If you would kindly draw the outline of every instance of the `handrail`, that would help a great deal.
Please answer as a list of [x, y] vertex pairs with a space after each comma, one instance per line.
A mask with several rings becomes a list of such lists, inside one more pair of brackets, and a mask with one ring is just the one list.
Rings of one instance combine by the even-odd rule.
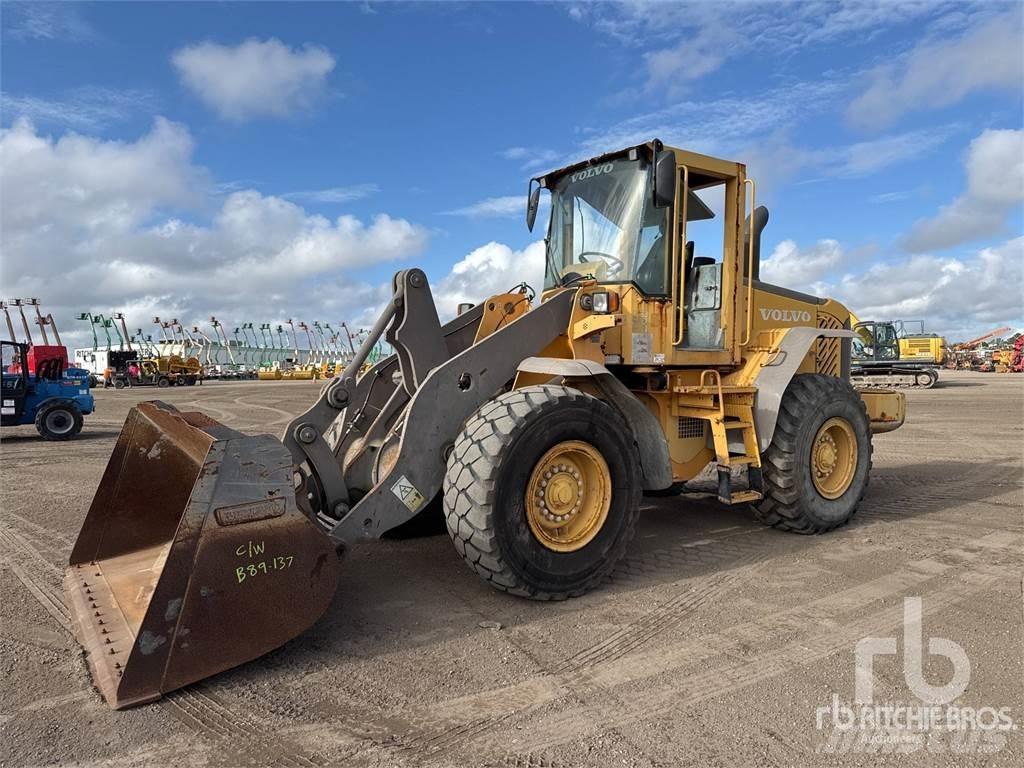
[[747, 284], [746, 320], [744, 337], [739, 346], [745, 346], [749, 343], [752, 332], [753, 318], [753, 292], [754, 284], [753, 273], [754, 243], [755, 239], [754, 232], [754, 213], [756, 202], [756, 186], [753, 179], [746, 178], [743, 186], [750, 185], [750, 198], [748, 240], [748, 256], [746, 272]]
[[683, 314], [683, 308], [680, 302], [681, 279], [685, 280], [685, 276], [680, 268], [680, 243], [682, 243], [682, 251], [685, 255], [688, 193], [689, 188], [688, 179], [688, 166], [681, 166], [683, 173], [682, 198], [681, 237], [673, 238], [672, 251], [672, 287], [673, 309], [672, 346], [679, 346], [682, 342], [684, 331], [682, 320]]
[[719, 371], [714, 369], [706, 369], [701, 372], [701, 376], [699, 382], [700, 389], [704, 389], [708, 386], [705, 383], [705, 377], [709, 374], [713, 374], [717, 385], [719, 412], [720, 416], [724, 417], [724, 400], [722, 388], [722, 380]]

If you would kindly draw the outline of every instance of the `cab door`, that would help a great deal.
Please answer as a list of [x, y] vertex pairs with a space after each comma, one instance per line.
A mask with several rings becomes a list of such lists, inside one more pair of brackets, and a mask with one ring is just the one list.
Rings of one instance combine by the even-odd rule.
[[5, 426], [14, 426], [22, 423], [28, 391], [27, 364], [25, 357], [25, 349], [22, 345], [0, 340], [0, 357], [2, 357], [2, 390], [0, 394], [2, 405], [0, 409], [0, 425]]
[[853, 339], [852, 354], [853, 361], [872, 362], [891, 362], [899, 359], [899, 348], [894, 326], [890, 323], [870, 322], [862, 322], [854, 325], [855, 338]]
[[729, 366], [740, 361], [748, 332], [745, 302], [749, 293], [743, 280], [743, 266], [741, 261], [743, 214], [745, 206], [745, 170], [742, 165], [675, 149], [679, 172], [672, 237], [672, 317], [668, 347], [672, 353], [666, 363], [687, 366]]

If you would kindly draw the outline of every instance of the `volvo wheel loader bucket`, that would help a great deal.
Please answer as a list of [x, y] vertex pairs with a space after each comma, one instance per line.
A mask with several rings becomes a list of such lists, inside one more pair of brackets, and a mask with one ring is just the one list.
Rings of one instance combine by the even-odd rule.
[[95, 683], [111, 707], [122, 708], [157, 699], [162, 694], [256, 658], [303, 632], [322, 615], [332, 598], [337, 582], [337, 555], [329, 537], [297, 509], [293, 488], [293, 462], [288, 450], [273, 436], [245, 436], [199, 413], [183, 413], [162, 402], [148, 402], [131, 409], [71, 555], [64, 581], [65, 597], [72, 614], [75, 633], [86, 652]]

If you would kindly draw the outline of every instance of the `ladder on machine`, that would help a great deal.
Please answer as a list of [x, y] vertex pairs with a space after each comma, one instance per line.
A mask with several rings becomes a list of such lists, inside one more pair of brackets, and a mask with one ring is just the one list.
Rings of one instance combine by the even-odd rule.
[[[716, 456], [718, 483], [717, 495], [721, 502], [727, 504], [751, 503], [763, 498], [763, 480], [760, 454], [754, 419], [754, 405], [755, 387], [724, 386], [717, 370], [710, 369], [702, 371], [698, 387], [682, 387], [676, 390], [679, 405], [675, 411], [679, 416], [702, 419], [709, 423]], [[746, 467], [747, 488], [736, 490], [732, 488], [732, 467]], [[730, 433], [735, 438], [738, 432], [742, 442], [742, 452], [730, 452]]]

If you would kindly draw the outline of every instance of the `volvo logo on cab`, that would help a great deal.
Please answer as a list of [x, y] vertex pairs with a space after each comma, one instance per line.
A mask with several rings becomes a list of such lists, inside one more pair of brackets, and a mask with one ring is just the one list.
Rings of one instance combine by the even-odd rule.
[[760, 313], [764, 321], [770, 320], [793, 323], [802, 322], [810, 322], [812, 318], [810, 312], [803, 310], [787, 310], [760, 308]]
[[570, 178], [571, 182], [574, 182], [594, 177], [602, 174], [609, 173], [613, 170], [613, 163], [606, 163], [605, 164], [593, 167], [573, 173]]

